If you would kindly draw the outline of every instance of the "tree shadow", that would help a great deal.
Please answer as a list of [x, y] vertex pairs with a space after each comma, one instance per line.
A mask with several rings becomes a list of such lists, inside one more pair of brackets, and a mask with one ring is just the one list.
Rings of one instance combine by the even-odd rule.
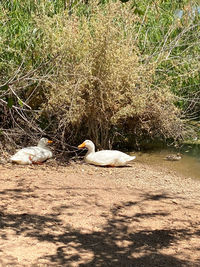
[[[199, 263], [192, 263], [188, 260], [181, 260], [174, 254], [173, 256], [165, 254], [161, 249], [166, 249], [177, 244], [180, 240], [187, 239], [200, 235], [198, 227], [191, 229], [181, 228], [177, 229], [172, 227], [157, 229], [152, 229], [148, 227], [141, 229], [136, 228], [134, 224], [139, 220], [156, 219], [158, 216], [164, 218], [170, 214], [164, 211], [150, 212], [136, 212], [127, 215], [125, 211], [130, 208], [134, 208], [146, 203], [148, 200], [160, 201], [172, 198], [165, 194], [145, 194], [141, 192], [141, 198], [137, 201], [130, 201], [119, 203], [112, 207], [108, 215], [102, 215], [106, 218], [106, 222], [99, 231], [89, 231], [85, 232], [81, 229], [74, 228], [59, 218], [58, 212], [43, 216], [36, 214], [31, 214], [27, 213], [19, 214], [0, 212], [0, 230], [13, 229], [17, 235], [22, 235], [27, 237], [36, 239], [40, 242], [48, 242], [56, 245], [56, 253], [38, 258], [38, 263], [42, 260], [46, 260], [49, 266], [75, 266], [72, 264], [77, 264], [76, 266], [98, 267], [103, 266], [127, 267], [136, 266], [152, 267], [157, 266], [162, 267], [199, 266]], [[1, 194], [14, 192], [22, 194], [19, 190], [4, 191], [6, 192], [1, 191]], [[69, 205], [60, 205], [60, 214], [64, 209], [68, 209]], [[5, 233], [0, 237], [6, 240], [7, 237]], [[131, 222], [132, 228], [129, 227]]]

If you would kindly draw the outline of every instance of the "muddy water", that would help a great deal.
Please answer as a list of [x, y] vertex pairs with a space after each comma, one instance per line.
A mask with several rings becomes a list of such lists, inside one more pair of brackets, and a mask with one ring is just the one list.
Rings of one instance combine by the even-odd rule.
[[184, 177], [188, 177], [200, 180], [200, 154], [199, 157], [197, 155], [193, 156], [191, 152], [189, 153], [186, 152], [181, 155], [182, 157], [180, 161], [169, 161], [164, 158], [168, 155], [175, 155], [177, 152], [166, 149], [164, 149], [157, 151], [143, 152], [129, 153], [132, 155], [136, 155], [136, 160], [142, 163], [146, 163], [146, 164], [164, 169], [166, 169], [170, 171], [174, 171], [177, 175], [180, 175]]

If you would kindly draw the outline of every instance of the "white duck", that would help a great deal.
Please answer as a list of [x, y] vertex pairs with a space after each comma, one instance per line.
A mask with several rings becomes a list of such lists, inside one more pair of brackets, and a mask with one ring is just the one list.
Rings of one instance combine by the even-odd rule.
[[19, 164], [39, 164], [52, 157], [52, 155], [53, 155], [51, 151], [47, 146], [49, 144], [53, 142], [54, 141], [49, 140], [46, 138], [41, 138], [39, 141], [37, 146], [33, 146], [20, 149], [19, 151], [10, 158], [11, 162], [13, 162]]
[[93, 142], [89, 140], [85, 140], [83, 143], [78, 146], [78, 148], [82, 148], [86, 147], [88, 150], [88, 151], [84, 159], [86, 163], [87, 163], [100, 166], [124, 166], [129, 162], [135, 159], [137, 157], [133, 156], [130, 156], [122, 152], [115, 150], [103, 150], [96, 152], [95, 151], [95, 146]]

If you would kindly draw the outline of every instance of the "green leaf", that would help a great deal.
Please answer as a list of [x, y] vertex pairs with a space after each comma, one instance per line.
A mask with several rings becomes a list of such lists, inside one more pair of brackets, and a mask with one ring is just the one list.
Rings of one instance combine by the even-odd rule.
[[135, 14], [140, 15], [144, 15], [145, 12], [144, 11], [137, 7], [136, 7], [134, 11]]
[[18, 99], [18, 104], [22, 107], [23, 107], [23, 103], [21, 99]]
[[8, 107], [11, 108], [12, 108], [12, 107], [14, 103], [13, 98], [11, 97], [9, 97], [7, 101]]
[[8, 84], [4, 84], [6, 85], [0, 86], [0, 90], [6, 91], [8, 88]]

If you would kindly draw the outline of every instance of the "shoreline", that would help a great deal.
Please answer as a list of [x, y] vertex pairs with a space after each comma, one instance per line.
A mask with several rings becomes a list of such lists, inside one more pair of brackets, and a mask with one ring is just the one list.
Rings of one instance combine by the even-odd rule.
[[30, 170], [34, 172], [40, 171], [48, 168], [48, 171], [65, 173], [65, 171], [69, 171], [69, 174], [78, 174], [79, 172], [82, 174], [91, 176], [93, 175], [103, 177], [107, 175], [109, 179], [117, 184], [122, 184], [129, 187], [135, 187], [135, 186], [154, 189], [157, 187], [158, 189], [165, 190], [170, 192], [190, 194], [192, 189], [193, 195], [198, 196], [200, 191], [200, 179], [184, 176], [183, 174], [179, 174], [173, 170], [169, 170], [168, 167], [164, 168], [160, 166], [157, 166], [142, 162], [138, 162], [136, 161], [129, 165], [124, 167], [102, 167], [86, 164], [82, 161], [75, 161], [68, 163], [64, 166], [64, 164], [60, 164], [54, 160], [48, 160], [50, 161], [41, 165], [20, 165], [8, 163], [4, 164], [0, 164], [0, 178], [1, 176], [1, 170], [7, 171], [20, 170], [20, 172]]

